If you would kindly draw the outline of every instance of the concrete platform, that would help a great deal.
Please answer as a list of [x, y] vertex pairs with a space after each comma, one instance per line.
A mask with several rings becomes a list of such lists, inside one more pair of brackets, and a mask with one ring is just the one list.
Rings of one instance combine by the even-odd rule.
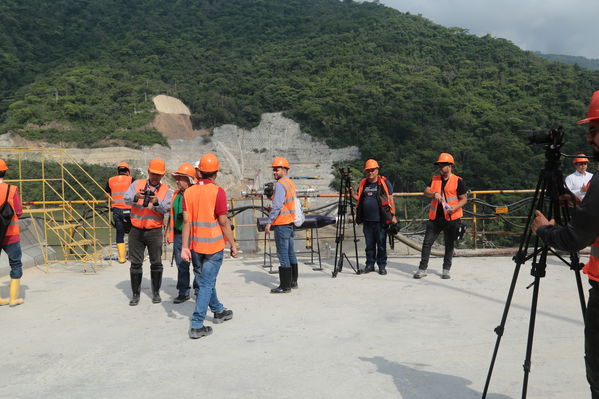
[[[16, 307], [0, 307], [1, 396], [8, 398], [135, 398], [148, 397], [261, 398], [361, 398], [448, 399], [480, 398], [496, 337], [493, 331], [500, 321], [514, 266], [510, 258], [455, 258], [451, 280], [440, 279], [440, 259], [431, 259], [431, 273], [421, 281], [411, 278], [419, 262], [417, 257], [390, 258], [389, 275], [357, 275], [345, 270], [332, 280], [330, 259], [324, 272], [313, 271], [310, 266], [300, 265], [300, 289], [286, 295], [271, 295], [268, 290], [277, 284], [277, 276], [266, 273], [257, 258], [224, 261], [217, 285], [220, 300], [235, 313], [232, 320], [214, 327], [214, 335], [193, 341], [187, 335], [194, 302], [174, 305], [176, 270], [166, 263], [161, 305], [150, 302], [149, 270], [146, 264], [140, 306], [128, 307], [130, 291], [128, 265], [114, 264], [95, 275], [82, 274], [80, 265], [54, 265], [48, 275], [35, 268], [26, 269], [22, 284], [26, 304]], [[590, 398], [583, 362], [583, 324], [573, 273], [559, 261], [551, 258], [547, 278], [542, 279], [528, 394], [528, 398]], [[524, 289], [532, 280], [526, 263], [520, 274], [488, 397], [495, 399], [520, 398], [532, 290]], [[0, 277], [0, 295], [7, 296], [8, 276]], [[205, 324], [212, 325], [212, 313]]]

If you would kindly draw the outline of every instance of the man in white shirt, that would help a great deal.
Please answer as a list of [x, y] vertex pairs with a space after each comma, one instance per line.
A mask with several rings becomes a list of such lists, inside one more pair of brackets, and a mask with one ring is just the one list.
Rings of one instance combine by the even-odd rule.
[[588, 165], [589, 161], [585, 154], [579, 154], [573, 161], [576, 171], [565, 178], [565, 183], [568, 189], [576, 196], [577, 202], [582, 200], [585, 195], [587, 190], [588, 184], [592, 177], [592, 174], [587, 172]]

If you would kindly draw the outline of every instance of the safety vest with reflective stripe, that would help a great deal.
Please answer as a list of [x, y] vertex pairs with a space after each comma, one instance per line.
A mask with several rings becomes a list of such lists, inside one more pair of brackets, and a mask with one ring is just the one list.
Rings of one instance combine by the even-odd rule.
[[[1, 200], [0, 206], [4, 204], [4, 201], [7, 197], [7, 189], [9, 189], [8, 198], [8, 202], [10, 206], [14, 209], [14, 196], [18, 187], [4, 183], [0, 185], [0, 202]], [[5, 236], [12, 236], [19, 235], [20, 231], [18, 221], [18, 217], [15, 212], [11, 219], [11, 221], [7, 230]]]
[[[457, 195], [458, 181], [462, 179], [458, 175], [451, 174], [444, 188], [444, 193], [441, 194], [442, 180], [441, 176], [433, 176], [430, 190], [441, 195], [446, 201], [449, 206], [456, 206], [459, 202], [458, 193]], [[441, 206], [437, 200], [433, 199], [430, 204], [429, 219], [431, 220], [435, 220], [437, 213], [437, 206]], [[444, 216], [447, 221], [454, 220], [463, 217], [463, 212], [462, 208], [460, 208], [450, 215], [444, 210]]]
[[591, 246], [591, 251], [589, 261], [583, 268], [583, 272], [588, 275], [589, 279], [596, 281], [599, 281], [599, 238], [598, 236]]
[[[153, 204], [149, 204], [148, 207], [143, 207], [143, 196], [136, 203], [132, 205], [131, 212], [131, 224], [135, 227], [141, 229], [148, 229], [161, 228], [164, 223], [164, 215], [161, 213], [154, 210]], [[165, 200], [169, 188], [165, 184], [161, 184], [156, 194], [157, 198], [161, 201]], [[135, 181], [135, 191], [136, 193], [145, 188], [146, 184], [146, 179], [144, 179]]]
[[[394, 201], [392, 195], [390, 195], [386, 181], [387, 179], [383, 176], [377, 176], [377, 199], [381, 216], [381, 221], [388, 225], [390, 224], [395, 213]], [[356, 222], [361, 223], [363, 218], [361, 204], [363, 200], [362, 196], [365, 186], [369, 179], [363, 178], [359, 184], [358, 189], [358, 200], [356, 208]]]
[[215, 183], [204, 184], [201, 182], [186, 189], [183, 195], [185, 203], [185, 208], [191, 220], [190, 241], [190, 247], [194, 252], [202, 254], [213, 254], [223, 250], [225, 247], [225, 242], [222, 229], [215, 215], [216, 202], [219, 188]]
[[[174, 242], [174, 221], [175, 217], [174, 212], [174, 208], [175, 207], [171, 206], [169, 216], [169, 221], [167, 234], [170, 242]], [[173, 206], [176, 198], [176, 197], [180, 191], [178, 188], [174, 193], [172, 197], [173, 198], [172, 202]]]
[[132, 177], [125, 175], [118, 175], [112, 177], [108, 180], [108, 184], [111, 191], [111, 206], [115, 208], [126, 209], [131, 209], [131, 206], [125, 203], [124, 196], [126, 192], [132, 183]]
[[[275, 225], [281, 225], [290, 224], [294, 222], [295, 218], [295, 205], [296, 191], [295, 186], [291, 180], [287, 177], [283, 177], [277, 181], [282, 184], [285, 188], [286, 193], [281, 210], [279, 214], [276, 218], [272, 224]], [[275, 184], [275, 191], [277, 186]]]

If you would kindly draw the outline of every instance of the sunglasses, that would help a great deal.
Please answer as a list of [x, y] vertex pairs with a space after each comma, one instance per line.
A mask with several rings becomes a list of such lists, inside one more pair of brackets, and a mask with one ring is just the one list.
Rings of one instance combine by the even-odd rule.
[[375, 168], [373, 169], [367, 169], [366, 168], [365, 173], [374, 173], [377, 169]]
[[450, 165], [453, 165], [449, 163], [436, 163], [435, 165], [440, 168]]

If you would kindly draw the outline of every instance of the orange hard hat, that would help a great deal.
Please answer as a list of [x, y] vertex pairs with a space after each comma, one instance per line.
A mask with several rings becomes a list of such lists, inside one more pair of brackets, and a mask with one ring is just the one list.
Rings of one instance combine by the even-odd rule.
[[290, 165], [286, 158], [280, 157], [275, 157], [273, 161], [271, 167], [282, 167], [288, 169], [290, 169]]
[[441, 153], [438, 158], [434, 163], [436, 165], [442, 163], [448, 163], [453, 165], [455, 164], [454, 159], [452, 155], [448, 153]]
[[377, 168], [381, 168], [380, 167], [376, 160], [372, 159], [368, 159], [365, 164], [364, 169], [365, 170]]
[[164, 175], [166, 172], [165, 162], [161, 159], [160, 158], [156, 158], [151, 160], [148, 167], [148, 171], [155, 174]]
[[117, 166], [117, 168], [125, 168], [130, 169], [129, 165], [125, 162], [120, 162]]
[[195, 169], [193, 165], [189, 163], [182, 163], [176, 171], [171, 174], [174, 176], [185, 176], [193, 178], [191, 179], [195, 178], [196, 174], [196, 173]]
[[592, 96], [587, 115], [588, 116], [584, 119], [577, 121], [577, 124], [581, 124], [588, 123], [592, 121], [599, 120], [599, 90], [594, 92]]
[[4, 160], [2, 159], [0, 159], [0, 171], [4, 171], [8, 170], [8, 168]]
[[578, 154], [576, 158], [573, 159], [573, 164], [582, 163], [588, 163], [589, 161], [585, 154], [581, 153], [582, 154]]
[[198, 168], [201, 172], [209, 173], [218, 171], [220, 167], [218, 159], [215, 154], [209, 153], [202, 156], [199, 161]]

